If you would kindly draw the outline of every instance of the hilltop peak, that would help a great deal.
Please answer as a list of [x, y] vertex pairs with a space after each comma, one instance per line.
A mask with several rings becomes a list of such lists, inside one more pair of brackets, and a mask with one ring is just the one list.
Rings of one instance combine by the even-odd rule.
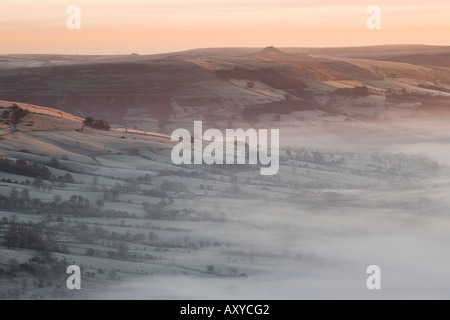
[[269, 46], [263, 49], [258, 53], [262, 54], [277, 54], [284, 53], [284, 52], [278, 49], [273, 46]]

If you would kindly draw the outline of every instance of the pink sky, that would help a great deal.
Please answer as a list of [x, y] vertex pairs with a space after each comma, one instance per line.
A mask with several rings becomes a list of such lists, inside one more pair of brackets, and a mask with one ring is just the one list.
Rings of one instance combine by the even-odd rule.
[[[0, 53], [56, 53], [79, 54], [152, 53], [176, 51], [202, 47], [264, 47], [270, 45], [281, 47], [330, 46], [350, 46], [403, 43], [450, 45], [448, 38], [450, 31], [450, 0], [417, 1], [387, 0], [371, 1], [351, 0], [346, 2], [326, 0], [178, 0], [73, 0], [0, 0]], [[69, 30], [66, 26], [67, 17], [66, 8], [73, 3], [81, 8], [81, 30]], [[369, 5], [378, 5], [381, 9], [381, 30], [369, 30], [366, 26], [367, 15], [366, 10]]]

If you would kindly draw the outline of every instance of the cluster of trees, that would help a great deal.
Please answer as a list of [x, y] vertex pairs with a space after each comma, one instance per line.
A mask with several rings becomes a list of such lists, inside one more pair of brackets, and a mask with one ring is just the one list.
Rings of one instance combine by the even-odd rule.
[[66, 174], [62, 176], [58, 176], [52, 175], [52, 177], [50, 179], [52, 186], [55, 186], [59, 188], [64, 188], [66, 187], [66, 183], [75, 183], [75, 182], [72, 175], [70, 173], [66, 173]]
[[99, 199], [94, 202], [80, 195], [73, 195], [67, 200], [63, 201], [60, 195], [56, 195], [53, 197], [53, 201], [45, 202], [38, 198], [31, 198], [27, 189], [23, 189], [20, 191], [15, 188], [12, 188], [8, 197], [0, 196], [0, 208], [19, 211], [32, 209], [41, 212], [46, 212], [50, 214], [59, 214], [83, 216], [92, 216], [123, 217], [129, 217], [130, 215], [126, 212], [107, 209], [109, 210], [104, 209], [104, 201]]
[[[186, 210], [179, 210], [164, 208], [174, 203], [173, 199], [169, 198], [170, 199], [164, 199], [156, 204], [152, 204], [148, 202], [144, 202], [142, 205], [147, 214], [145, 217], [146, 219], [161, 220], [166, 220], [170, 221], [173, 220], [196, 221], [207, 221], [224, 222], [224, 212], [217, 212], [216, 214], [209, 212], [198, 212], [194, 215], [190, 215], [188, 214], [194, 211]], [[251, 195], [242, 192], [242, 193], [234, 192], [236, 193], [232, 193], [238, 197], [245, 197], [249, 198]], [[181, 230], [176, 230], [172, 229], [172, 231], [179, 231]]]
[[140, 190], [140, 186], [137, 181], [136, 179], [131, 178], [127, 178], [125, 183], [123, 184], [117, 183], [111, 188], [110, 189], [104, 188], [104, 199], [107, 200], [112, 200], [116, 199], [117, 196], [123, 193], [135, 193], [139, 191]]
[[[31, 282], [33, 286], [40, 288], [47, 286], [51, 287], [53, 280], [65, 275], [66, 275], [66, 270], [68, 263], [66, 259], [59, 260], [58, 258], [52, 257], [45, 257], [44, 259], [37, 256], [34, 256], [24, 263], [20, 263], [14, 258], [9, 259], [8, 264], [8, 270], [0, 269], [0, 277], [5, 274], [9, 277], [14, 277], [18, 271], [26, 272], [38, 278], [38, 280]], [[26, 295], [31, 283], [27, 279], [26, 277], [22, 277], [20, 282], [16, 280], [13, 281], [17, 284], [17, 287], [10, 288], [0, 291], [0, 299], [10, 298], [8, 299], [19, 299], [21, 296]], [[39, 295], [34, 292], [31, 296], [27, 296], [26, 299], [39, 299]], [[57, 284], [56, 287], [57, 289], [61, 288], [61, 285]]]
[[99, 225], [96, 225], [90, 228], [86, 223], [82, 222], [77, 224], [74, 228], [77, 240], [88, 243], [94, 243], [101, 239], [102, 240], [109, 240], [114, 242], [114, 244], [121, 242], [128, 242], [140, 244], [153, 244], [158, 243], [162, 240], [153, 232], [151, 232], [147, 235], [141, 232], [136, 234], [132, 234], [128, 231], [124, 235], [114, 231], [110, 232], [105, 228]]
[[178, 193], [181, 192], [187, 192], [188, 190], [188, 189], [183, 183], [179, 182], [172, 182], [166, 179], [164, 179], [161, 184], [161, 186], [160, 186], [162, 190], [168, 190], [173, 191]]
[[147, 190], [143, 190], [142, 192], [144, 195], [159, 198], [166, 198], [167, 196], [167, 194], [163, 191], [155, 189], [145, 189]]
[[263, 114], [271, 113], [278, 114], [290, 114], [291, 112], [298, 111], [311, 110], [316, 109], [321, 107], [317, 102], [301, 100], [302, 101], [294, 101], [287, 100], [265, 104], [255, 105], [246, 106], [242, 113], [243, 118], [250, 122], [255, 121], [257, 116]]
[[175, 176], [191, 178], [204, 179], [213, 179], [205, 172], [194, 171], [174, 170], [169, 170], [165, 169], [158, 172], [158, 176]]
[[36, 250], [43, 253], [46, 256], [50, 256], [51, 252], [59, 252], [66, 253], [68, 247], [57, 245], [58, 236], [58, 232], [53, 228], [43, 223], [23, 222], [17, 222], [14, 218], [9, 221], [6, 217], [2, 221], [2, 227], [7, 227], [7, 229], [4, 238], [4, 245], [9, 249], [29, 249]]
[[45, 166], [41, 164], [33, 163], [20, 159], [14, 161], [7, 158], [0, 157], [0, 172], [6, 172], [26, 176], [31, 177], [35, 177], [39, 176], [44, 179], [49, 179], [52, 175], [49, 169]]
[[89, 126], [95, 128], [104, 130], [108, 130], [111, 128], [110, 126], [105, 120], [101, 119], [97, 119], [97, 120], [92, 117], [86, 117], [83, 123], [87, 126]]
[[239, 197], [237, 196], [242, 196], [243, 192], [239, 185], [235, 184], [225, 190], [225, 192], [233, 196]]
[[10, 192], [8, 197], [0, 196], [0, 207], [6, 209], [29, 209], [35, 206], [39, 206], [40, 202], [39, 199], [30, 199], [29, 193], [27, 189], [23, 189], [19, 192], [16, 188], [11, 188]]
[[368, 87], [364, 86], [355, 86], [357, 87], [349, 88], [340, 88], [336, 89], [333, 93], [337, 95], [355, 97], [365, 97], [369, 95], [370, 95], [370, 91]]
[[[69, 172], [62, 176], [56, 176], [51, 173], [47, 166], [41, 164], [35, 163], [20, 159], [14, 161], [7, 158], [0, 157], [0, 172], [6, 172], [20, 175], [35, 178], [31, 184], [38, 190], [42, 189], [46, 189], [50, 192], [53, 187], [65, 188], [66, 183], [75, 183], [72, 175]], [[55, 168], [60, 168], [59, 162], [54, 158], [50, 160], [48, 165]], [[52, 183], [50, 184], [45, 183], [44, 180], [48, 180]], [[26, 184], [30, 184], [29, 180]]]
[[54, 168], [58, 169], [62, 169], [60, 162], [55, 158], [51, 158], [51, 159], [48, 163], [47, 165]]
[[[254, 81], [259, 81], [265, 83], [274, 88], [281, 89], [289, 89], [296, 90], [299, 94], [303, 93], [305, 88], [306, 88], [306, 84], [301, 80], [284, 73], [282, 73], [271, 68], [251, 69], [247, 69], [240, 67], [235, 67], [232, 69], [228, 69], [218, 70], [215, 72], [218, 77], [223, 80], [227, 81], [231, 79], [246, 79]], [[252, 82], [250, 82], [247, 84], [250, 89], [252, 86]], [[254, 88], [254, 82], [253, 85]]]
[[[19, 267], [23, 270], [32, 274], [40, 278], [39, 282], [35, 284], [39, 287], [43, 287], [43, 277], [53, 278], [53, 279], [57, 276], [66, 275], [66, 271], [68, 263], [65, 257], [61, 260], [55, 257], [49, 257], [45, 260], [37, 256], [33, 256], [35, 257], [30, 258], [27, 263], [20, 264]], [[51, 285], [51, 283], [47, 282], [47, 285]]]
[[371, 154], [371, 160], [376, 163], [380, 164], [391, 169], [396, 169], [393, 171], [398, 173], [404, 170], [412, 170], [417, 174], [422, 173], [426, 173], [435, 172], [439, 171], [440, 167], [438, 163], [422, 155], [391, 154]]
[[175, 220], [178, 215], [179, 217], [179, 211], [175, 210], [168, 210], [163, 208], [173, 203], [173, 199], [169, 198], [168, 200], [164, 199], [160, 201], [160, 202], [156, 204], [152, 204], [148, 202], [144, 202], [142, 205], [147, 214], [146, 218], [158, 220]]
[[415, 92], [410, 92], [404, 88], [403, 89], [399, 91], [395, 91], [391, 89], [388, 89], [387, 91], [385, 100], [388, 102], [398, 103], [413, 102], [421, 102], [425, 100], [432, 99], [433, 99], [431, 93]]
[[[113, 242], [109, 244], [109, 246], [117, 248], [116, 252], [112, 251], [108, 251], [108, 257], [113, 258], [120, 258], [124, 259], [127, 258], [129, 249], [128, 245], [121, 240], [133, 240], [133, 237], [124, 237], [116, 232], [110, 232], [106, 229], [101, 226], [97, 225], [93, 227], [89, 227], [86, 222], [79, 222], [74, 225], [66, 224], [62, 223], [55, 227], [59, 232], [73, 235], [79, 242], [86, 243], [97, 243], [100, 239], [105, 240], [109, 240]], [[87, 248], [85, 252], [86, 255], [93, 256], [98, 256], [101, 254], [99, 252], [91, 248]]]
[[[409, 92], [404, 88], [400, 91], [388, 90], [386, 96], [385, 100], [388, 102], [397, 103], [409, 103], [413, 102], [420, 103], [419, 109], [421, 109], [434, 112], [447, 113], [450, 111], [450, 98], [446, 96], [438, 95], [432, 95], [431, 93], [415, 92]], [[434, 86], [430, 85], [419, 85], [419, 87], [424, 87], [424, 88], [437, 90], [439, 87]], [[443, 89], [439, 91], [450, 92], [450, 89], [441, 88]]]
[[434, 90], [444, 92], [450, 93], [450, 89], [440, 86], [436, 85], [424, 84], [418, 84], [418, 87], [426, 89]]
[[1, 118], [7, 121], [8, 121], [14, 125], [20, 122], [18, 121], [30, 112], [29, 111], [21, 108], [16, 104], [13, 104], [12, 106], [3, 111]]
[[[323, 164], [327, 163], [325, 159], [325, 157], [321, 152], [317, 151], [307, 150], [306, 148], [302, 147], [296, 152], [290, 150], [286, 151], [286, 157], [289, 159], [306, 162], [318, 164]], [[332, 163], [337, 163], [333, 160], [334, 162]]]
[[69, 199], [65, 201], [61, 201], [61, 197], [57, 195], [54, 196], [54, 201], [44, 205], [48, 211], [52, 213], [72, 215], [85, 216], [104, 216], [117, 218], [120, 217], [128, 217], [130, 216], [127, 212], [108, 209], [104, 209], [104, 201], [99, 199], [93, 202], [86, 198], [80, 195], [72, 195]]
[[[221, 247], [222, 244], [205, 240], [194, 242], [190, 241], [188, 237], [172, 240], [165, 240], [152, 231], [147, 233], [141, 232], [134, 234], [128, 231], [125, 233], [120, 233], [113, 231], [109, 231], [104, 227], [97, 225], [90, 227], [85, 223], [78, 223], [75, 227], [75, 236], [80, 241], [88, 243], [100, 243], [117, 249], [117, 252], [109, 251], [107, 253], [110, 258], [126, 258], [128, 253], [128, 243], [132, 243], [160, 248], [182, 248], [195, 249], [209, 247]], [[101, 253], [91, 248], [87, 248], [85, 254], [92, 256], [100, 256]]]

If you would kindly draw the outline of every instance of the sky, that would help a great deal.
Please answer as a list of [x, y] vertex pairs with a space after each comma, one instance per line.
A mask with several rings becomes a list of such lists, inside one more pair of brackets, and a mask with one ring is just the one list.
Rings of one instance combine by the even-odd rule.
[[[0, 0], [0, 53], [124, 54], [135, 53], [146, 54], [179, 51], [195, 48], [218, 47], [264, 47], [272, 45], [278, 47], [325, 47], [388, 44], [417, 44], [450, 45], [448, 38], [450, 31], [450, 0], [419, 0], [353, 0], [347, 1], [323, 0], [93, 0]], [[371, 5], [377, 5], [380, 9], [381, 29], [369, 30], [366, 21], [372, 15], [365, 11]], [[66, 11], [71, 4], [80, 7], [80, 29], [68, 29], [66, 22], [71, 14]]]

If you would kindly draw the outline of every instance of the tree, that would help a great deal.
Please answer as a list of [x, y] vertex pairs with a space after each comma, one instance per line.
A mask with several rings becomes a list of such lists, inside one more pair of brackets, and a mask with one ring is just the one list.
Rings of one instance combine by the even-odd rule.
[[122, 191], [122, 185], [121, 185], [118, 183], [116, 183], [112, 189], [112, 191], [111, 189], [114, 198], [116, 198]]
[[24, 277], [22, 280], [22, 294], [25, 294], [26, 292], [27, 287], [28, 289], [28, 283], [26, 279]]
[[16, 188], [12, 188], [9, 195], [9, 199], [12, 201], [17, 201], [19, 198], [19, 193]]
[[42, 177], [39, 176], [35, 178], [32, 184], [33, 184], [33, 185], [36, 189], [37, 190], [39, 191], [42, 187], [43, 185], [43, 181]]
[[4, 110], [2, 114], [2, 118], [5, 119], [9, 119], [10, 115], [10, 112], [8, 110]]
[[139, 187], [135, 179], [131, 178], [127, 178], [126, 181], [126, 182], [124, 187], [127, 192], [136, 192], [139, 188]]
[[22, 203], [23, 204], [28, 205], [30, 201], [30, 198], [28, 189], [22, 189], [22, 192], [21, 190], [19, 198]]
[[95, 119], [91, 117], [86, 117], [83, 123], [88, 126], [105, 130], [109, 130], [110, 128], [110, 126], [105, 120], [101, 119], [95, 120]]
[[95, 121], [94, 126], [101, 129], [108, 130], [110, 129], [110, 125], [104, 120], [103, 119], [99, 119]]
[[210, 265], [208, 265], [207, 268], [206, 267], [208, 273], [213, 273], [215, 269], [214, 266]]
[[103, 206], [104, 208], [104, 201], [99, 199], [100, 200], [96, 200], [95, 203], [98, 209], [102, 208]]
[[60, 168], [60, 164], [58, 160], [55, 158], [51, 158], [51, 159], [48, 164], [48, 166], [55, 168]]
[[75, 182], [72, 175], [68, 173], [67, 172], [64, 176], [65, 181], [68, 183], [75, 183]]
[[93, 126], [95, 121], [94, 118], [90, 117], [86, 117], [83, 123], [86, 125], [91, 126]]
[[83, 196], [79, 195], [78, 196], [78, 207], [82, 208], [80, 207], [84, 206], [85, 200]]
[[117, 249], [117, 255], [121, 258], [126, 258], [128, 255], [129, 248], [127, 244], [123, 242], [120, 242]]
[[53, 199], [56, 204], [59, 204], [60, 203], [62, 199], [60, 195], [56, 194], [57, 195], [54, 195]]
[[19, 264], [17, 260], [15, 258], [11, 258], [9, 261], [10, 271], [13, 276], [16, 272], [17, 272], [19, 268]]
[[33, 198], [32, 201], [32, 207], [37, 209], [41, 208], [42, 204], [42, 200], [38, 198]]
[[234, 267], [229, 267], [227, 270], [230, 275], [233, 276], [237, 276], [238, 274], [238, 269]]
[[69, 200], [72, 205], [72, 206], [76, 206], [78, 202], [78, 197], [77, 195], [73, 195], [69, 198], [71, 199]]
[[159, 241], [159, 237], [153, 232], [151, 231], [148, 235], [148, 239], [150, 243], [155, 243], [153, 242]]
[[10, 110], [9, 115], [11, 119], [11, 123], [14, 125], [20, 122], [18, 121], [30, 112], [29, 111], [21, 108], [16, 104], [13, 104], [10, 108]]
[[9, 251], [12, 247], [13, 251], [18, 245], [19, 239], [18, 228], [14, 215], [12, 219], [11, 219], [9, 227], [5, 237], [5, 243]]

